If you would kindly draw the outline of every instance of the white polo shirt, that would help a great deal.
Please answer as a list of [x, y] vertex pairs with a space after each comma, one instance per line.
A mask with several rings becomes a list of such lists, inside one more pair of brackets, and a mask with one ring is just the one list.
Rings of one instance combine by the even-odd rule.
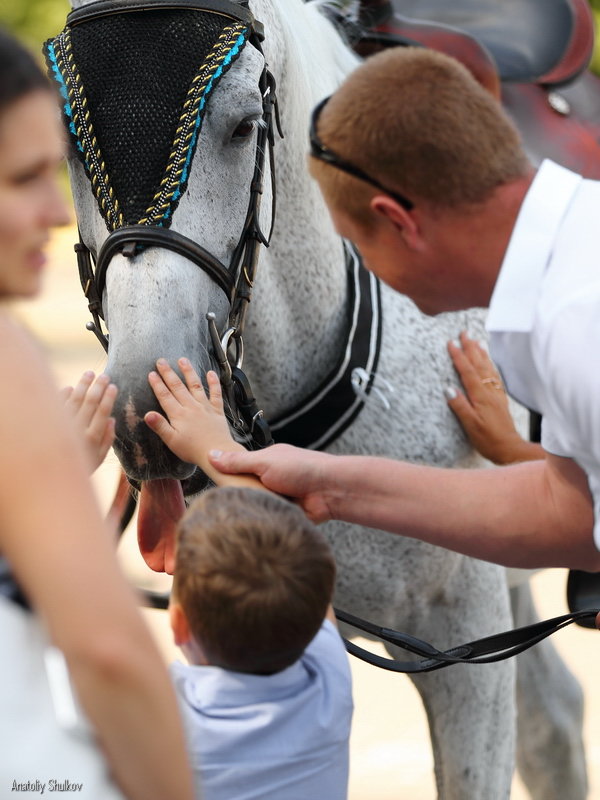
[[195, 772], [199, 796], [206, 800], [347, 800], [349, 736], [353, 705], [349, 661], [343, 642], [335, 626], [327, 618], [318, 633], [297, 662], [281, 672], [265, 676], [234, 672], [211, 666], [191, 666], [176, 662], [171, 665], [171, 673], [183, 715], [192, 765]]
[[586, 472], [594, 503], [595, 520], [594, 541], [600, 550], [600, 182], [588, 180], [546, 159], [542, 164], [524, 200], [492, 295], [486, 325], [490, 338], [490, 353], [500, 370], [510, 394], [523, 405], [542, 414], [542, 445], [550, 453], [571, 458]]

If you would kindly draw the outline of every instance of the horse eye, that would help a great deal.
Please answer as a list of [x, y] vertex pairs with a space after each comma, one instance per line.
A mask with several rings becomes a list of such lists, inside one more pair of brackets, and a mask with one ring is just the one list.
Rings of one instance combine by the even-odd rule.
[[232, 136], [232, 140], [237, 140], [249, 138], [252, 134], [254, 130], [255, 126], [255, 120], [244, 120], [237, 126]]

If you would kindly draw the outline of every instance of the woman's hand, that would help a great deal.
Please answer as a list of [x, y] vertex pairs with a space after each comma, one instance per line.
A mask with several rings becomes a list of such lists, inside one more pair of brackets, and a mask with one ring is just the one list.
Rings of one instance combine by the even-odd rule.
[[115, 419], [111, 416], [118, 391], [116, 386], [110, 382], [110, 377], [103, 373], [95, 379], [94, 371], [86, 371], [74, 387], [67, 387], [60, 392], [65, 401], [65, 408], [72, 419], [83, 441], [90, 465], [90, 474], [103, 462], [114, 441], [115, 433]]
[[522, 438], [516, 429], [509, 408], [508, 400], [500, 375], [485, 350], [462, 331], [459, 346], [452, 342], [448, 342], [448, 351], [465, 390], [465, 394], [451, 387], [444, 391], [449, 406], [459, 420], [472, 444], [484, 457], [497, 464], [507, 464], [521, 461], [544, 458], [543, 448]]

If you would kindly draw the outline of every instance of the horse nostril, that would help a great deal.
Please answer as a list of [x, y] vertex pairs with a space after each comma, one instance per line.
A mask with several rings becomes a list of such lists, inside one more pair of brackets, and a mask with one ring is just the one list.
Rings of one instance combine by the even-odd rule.
[[142, 421], [132, 435], [128, 432], [124, 435], [120, 435], [118, 428], [114, 448], [117, 456], [128, 476], [137, 481], [171, 478], [182, 480], [190, 477], [194, 470], [195, 466], [182, 461], [166, 447], [160, 438], [154, 434]]

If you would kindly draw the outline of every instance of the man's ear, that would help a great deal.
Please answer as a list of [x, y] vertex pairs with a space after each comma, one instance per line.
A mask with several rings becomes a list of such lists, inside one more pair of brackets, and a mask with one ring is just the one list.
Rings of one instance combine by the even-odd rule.
[[171, 602], [168, 608], [170, 624], [173, 634], [175, 644], [180, 647], [190, 642], [192, 638], [186, 616], [180, 604], [176, 602]]
[[420, 228], [418, 220], [413, 210], [407, 210], [391, 197], [387, 195], [374, 195], [370, 202], [370, 208], [375, 214], [383, 217], [395, 228], [402, 238], [409, 249], [417, 251], [421, 251], [424, 247], [424, 242], [422, 232]]

